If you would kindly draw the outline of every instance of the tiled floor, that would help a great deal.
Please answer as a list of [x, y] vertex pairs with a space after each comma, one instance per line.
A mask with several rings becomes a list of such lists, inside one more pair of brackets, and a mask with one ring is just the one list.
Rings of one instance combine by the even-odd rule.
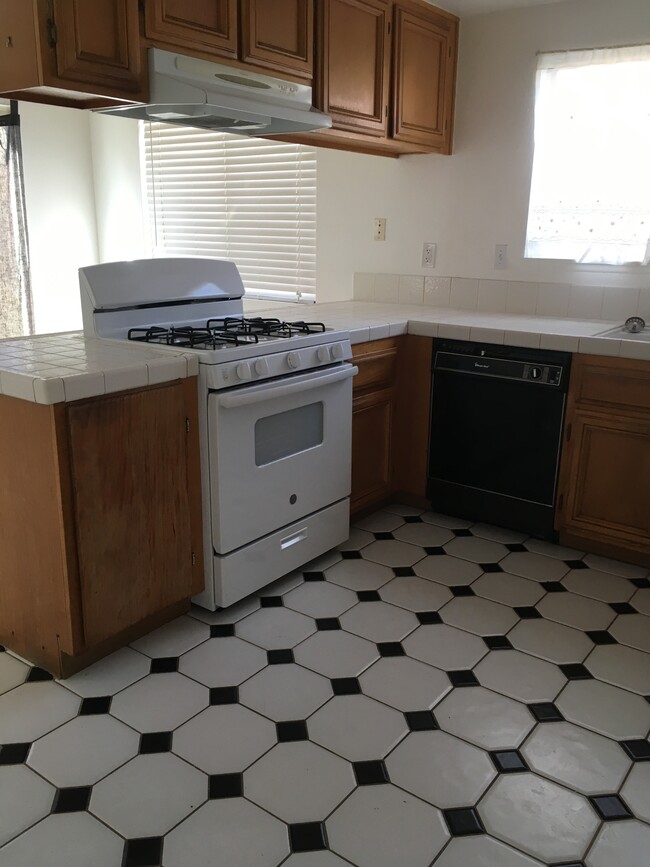
[[336, 867], [539, 867], [543, 865], [649, 867], [650, 858], [650, 582], [646, 570], [550, 545], [504, 530], [394, 505], [358, 523], [345, 545], [230, 610], [214, 614], [198, 609], [60, 684], [6, 652], [0, 656], [0, 867], [270, 867]]

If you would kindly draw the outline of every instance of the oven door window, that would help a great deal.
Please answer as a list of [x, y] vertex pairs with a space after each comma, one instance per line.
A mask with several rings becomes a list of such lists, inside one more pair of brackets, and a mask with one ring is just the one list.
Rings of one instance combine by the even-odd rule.
[[317, 402], [257, 419], [255, 425], [255, 462], [257, 467], [264, 466], [315, 447], [323, 443], [323, 402]]

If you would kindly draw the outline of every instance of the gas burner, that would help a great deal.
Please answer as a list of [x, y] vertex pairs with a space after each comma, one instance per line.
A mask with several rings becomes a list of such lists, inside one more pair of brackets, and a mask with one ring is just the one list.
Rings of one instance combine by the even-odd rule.
[[128, 331], [128, 339], [141, 342], [163, 344], [182, 348], [205, 349], [217, 349], [228, 345], [237, 346], [257, 343], [259, 338], [254, 334], [245, 334], [226, 331], [218, 331], [211, 327], [199, 328], [188, 326], [174, 326], [167, 328], [154, 326], [146, 328], [133, 328]]
[[208, 319], [207, 327], [221, 333], [234, 333], [244, 335], [256, 335], [263, 338], [287, 338], [305, 334], [324, 333], [326, 329], [324, 323], [308, 323], [303, 321], [293, 322], [285, 322], [275, 318], [253, 317], [249, 318], [231, 317]]

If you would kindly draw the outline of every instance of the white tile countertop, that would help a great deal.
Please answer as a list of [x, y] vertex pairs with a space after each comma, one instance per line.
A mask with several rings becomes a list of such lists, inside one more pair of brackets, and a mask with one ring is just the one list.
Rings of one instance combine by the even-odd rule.
[[162, 350], [121, 341], [85, 337], [80, 331], [0, 340], [0, 394], [42, 404], [67, 402], [188, 377], [199, 373], [197, 356], [166, 349]]
[[426, 336], [447, 338], [635, 359], [650, 360], [650, 341], [634, 335], [622, 340], [597, 336], [602, 332], [623, 324], [614, 321], [574, 319], [462, 310], [444, 307], [353, 301], [309, 305], [283, 305], [284, 312], [278, 313], [279, 304], [261, 308], [259, 304], [251, 305], [249, 315], [271, 315], [293, 320], [319, 321], [330, 327], [349, 331], [352, 343], [365, 342], [406, 333]]

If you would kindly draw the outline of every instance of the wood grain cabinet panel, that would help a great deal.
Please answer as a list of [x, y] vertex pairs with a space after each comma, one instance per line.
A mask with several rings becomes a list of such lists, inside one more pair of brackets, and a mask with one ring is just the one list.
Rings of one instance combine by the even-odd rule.
[[266, 68], [273, 72], [311, 79], [313, 75], [314, 21], [314, 0], [245, 0], [241, 5], [241, 43], [240, 58], [243, 62]]
[[170, 50], [185, 49], [206, 52], [224, 57], [236, 58], [238, 51], [238, 21], [236, 0], [145, 0], [145, 36], [152, 41], [164, 43]]
[[354, 399], [352, 418], [352, 480], [351, 513], [355, 513], [385, 499], [391, 493], [391, 463], [390, 459], [392, 435], [393, 409], [393, 390], [389, 388], [373, 392]]

